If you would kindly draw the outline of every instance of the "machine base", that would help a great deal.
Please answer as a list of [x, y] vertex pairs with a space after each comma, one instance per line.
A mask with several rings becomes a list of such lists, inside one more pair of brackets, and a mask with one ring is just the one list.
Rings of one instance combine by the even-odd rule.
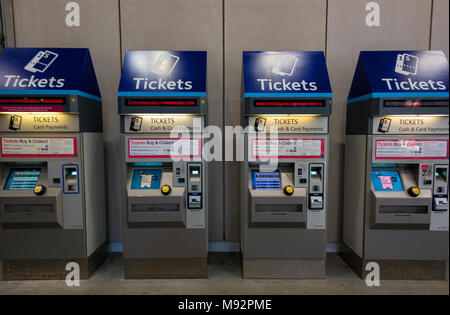
[[367, 260], [360, 257], [356, 253], [349, 249], [349, 251], [340, 253], [341, 258], [350, 266], [361, 279], [365, 279], [369, 271], [364, 270], [368, 262], [375, 262], [379, 264], [380, 268], [380, 280], [446, 280], [447, 276], [447, 261], [403, 260]]
[[62, 259], [40, 260], [2, 260], [3, 270], [3, 280], [6, 281], [33, 280], [66, 280], [66, 276], [70, 272], [65, 270], [67, 264], [71, 262], [79, 263], [80, 269], [80, 279], [83, 280], [89, 279], [105, 260], [107, 256], [105, 246], [102, 246], [87, 259]]
[[320, 279], [325, 278], [326, 272], [325, 265], [326, 267], [326, 259], [242, 259], [242, 270], [243, 278], [252, 279], [260, 278], [261, 279]]
[[124, 275], [125, 279], [204, 279], [208, 278], [208, 269], [207, 258], [176, 258], [172, 259], [124, 259]]

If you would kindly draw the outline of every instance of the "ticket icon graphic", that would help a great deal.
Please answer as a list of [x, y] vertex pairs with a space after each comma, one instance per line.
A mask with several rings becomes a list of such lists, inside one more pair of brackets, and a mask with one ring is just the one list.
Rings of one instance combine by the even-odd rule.
[[407, 75], [416, 75], [417, 73], [419, 61], [419, 57], [405, 53], [403, 54], [398, 54], [395, 68], [395, 72], [400, 74]]
[[166, 53], [159, 55], [152, 67], [151, 70], [153, 72], [160, 75], [170, 75], [178, 63], [180, 59], [178, 56], [176, 56], [169, 54]]
[[56, 53], [55, 53], [48, 50], [44, 51], [39, 51], [25, 67], [24, 69], [33, 73], [39, 72], [42, 73], [46, 71], [53, 62], [57, 59], [59, 55]]
[[272, 73], [277, 74], [283, 76], [292, 76], [292, 75], [294, 71], [298, 60], [295, 56], [287, 55], [281, 55], [276, 57], [275, 62], [272, 69]]

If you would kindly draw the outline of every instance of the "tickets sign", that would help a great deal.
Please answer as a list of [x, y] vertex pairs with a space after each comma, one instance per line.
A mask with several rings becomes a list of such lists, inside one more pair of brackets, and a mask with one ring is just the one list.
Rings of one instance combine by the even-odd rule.
[[449, 116], [381, 116], [373, 118], [373, 134], [449, 134]]
[[125, 121], [124, 126], [126, 133], [168, 133], [179, 128], [187, 128], [196, 132], [201, 132], [203, 121], [201, 116], [180, 115], [128, 115], [124, 116]]
[[328, 117], [319, 117], [299, 116], [293, 115], [291, 116], [255, 116], [249, 117], [249, 129], [258, 132], [268, 132], [272, 126], [279, 133], [325, 134], [328, 134]]
[[3, 132], [79, 132], [79, 115], [69, 114], [54, 114], [36, 113], [28, 114], [17, 113], [13, 114], [0, 114], [0, 131]]

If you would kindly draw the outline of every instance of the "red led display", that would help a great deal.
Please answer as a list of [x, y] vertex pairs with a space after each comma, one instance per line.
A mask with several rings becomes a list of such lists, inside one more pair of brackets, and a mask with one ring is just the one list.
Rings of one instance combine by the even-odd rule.
[[408, 99], [410, 100], [388, 100], [384, 101], [384, 107], [448, 107], [449, 105], [449, 101], [447, 100], [414, 100]]
[[284, 100], [280, 101], [274, 100], [266, 100], [260, 101], [262, 100], [259, 100], [255, 101], [255, 106], [279, 107], [324, 107], [326, 102], [322, 101], [315, 101], [306, 100], [308, 101], [303, 100], [299, 101], [295, 100], [291, 101]]
[[176, 99], [172, 100], [154, 99], [150, 100], [146, 99], [141, 99], [143, 100], [127, 100], [126, 105], [129, 106], [196, 106], [197, 104], [196, 100], [180, 100]]
[[9, 104], [18, 105], [22, 104], [29, 105], [40, 105], [44, 104], [49, 105], [53, 104], [58, 105], [63, 105], [66, 103], [65, 98], [0, 98], [0, 104]]

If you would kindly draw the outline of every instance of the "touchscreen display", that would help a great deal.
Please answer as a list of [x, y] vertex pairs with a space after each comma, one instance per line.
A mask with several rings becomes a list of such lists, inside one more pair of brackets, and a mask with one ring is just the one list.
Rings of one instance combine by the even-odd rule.
[[160, 185], [162, 174], [162, 169], [149, 169], [143, 168], [145, 169], [134, 169], [132, 174], [131, 189], [137, 190], [160, 189]]
[[280, 189], [280, 173], [278, 172], [253, 172], [252, 175], [252, 190], [269, 189]]
[[404, 191], [400, 176], [398, 171], [372, 171], [372, 181], [375, 191]]
[[10, 172], [7, 182], [6, 182], [4, 190], [32, 190], [37, 184], [38, 179], [40, 174], [40, 169], [12, 169]]

